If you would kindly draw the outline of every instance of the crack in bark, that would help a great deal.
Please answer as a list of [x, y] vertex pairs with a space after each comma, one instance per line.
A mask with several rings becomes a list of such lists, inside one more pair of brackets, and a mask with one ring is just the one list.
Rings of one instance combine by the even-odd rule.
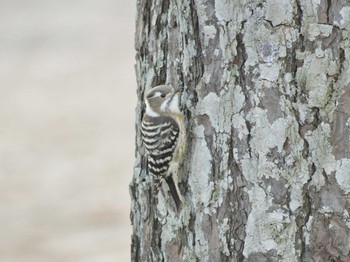
[[[192, 77], [195, 77], [194, 78], [194, 86], [196, 86], [200, 82], [204, 72], [204, 66], [202, 54], [202, 45], [200, 39], [200, 34], [198, 16], [196, 9], [196, 6], [194, 0], [191, 0], [190, 4], [192, 12], [191, 13], [191, 18], [193, 29], [194, 34], [193, 35], [195, 43], [197, 48], [196, 56], [194, 58], [194, 69]], [[187, 79], [187, 83], [191, 83], [193, 80], [193, 78], [191, 79]]]
[[296, 234], [298, 234], [298, 236], [301, 242], [300, 247], [300, 261], [303, 261], [308, 258], [306, 258], [306, 242], [304, 238], [306, 224], [307, 224], [310, 218], [311, 214], [311, 199], [308, 191], [308, 186], [311, 181], [312, 178], [310, 177], [308, 182], [304, 185], [303, 190], [303, 200], [304, 198], [302, 209], [303, 211], [306, 210], [306, 213], [301, 216], [300, 219], [301, 220], [298, 224], [298, 221], [297, 223], [298, 217], [296, 219], [296, 223], [298, 227]]
[[[306, 258], [306, 254], [307, 250], [305, 236], [305, 227], [311, 216], [311, 201], [309, 193], [309, 187], [316, 170], [313, 162], [310, 167], [311, 169], [310, 175], [307, 182], [303, 185], [303, 205], [297, 212], [295, 220], [297, 228], [295, 235], [296, 241], [300, 240], [299, 248], [295, 247], [300, 251], [299, 261], [304, 261]], [[303, 65], [299, 63], [296, 57], [297, 48], [301, 47], [301, 51], [304, 52], [306, 44], [303, 36], [301, 32], [303, 12], [301, 5], [300, 0], [296, 0], [296, 8], [295, 25], [297, 26], [299, 33], [299, 38], [297, 42], [293, 44], [290, 56], [287, 56], [287, 60], [290, 65], [290, 70], [292, 77], [291, 85], [295, 85], [295, 93], [291, 100], [295, 105], [302, 101], [301, 97], [303, 93], [298, 87], [296, 79], [297, 69]], [[311, 154], [308, 141], [305, 137], [306, 132], [315, 130], [320, 123], [319, 114], [319, 109], [314, 107], [313, 118], [313, 122], [309, 125], [302, 124], [300, 118], [299, 111], [293, 105], [291, 108], [294, 114], [298, 127], [298, 133], [303, 142], [304, 149], [303, 147], [302, 155], [304, 159], [308, 159]], [[288, 195], [290, 199], [290, 194], [288, 194]]]
[[[232, 150], [229, 150], [229, 156], [228, 161], [230, 165], [231, 176], [233, 180], [233, 194], [228, 194], [229, 199], [228, 199], [230, 203], [234, 203], [234, 206], [229, 211], [233, 213], [232, 216], [236, 221], [233, 221], [232, 225], [234, 225], [233, 232], [229, 231], [231, 236], [227, 243], [230, 243], [231, 239], [235, 239], [237, 241], [234, 247], [229, 249], [232, 258], [235, 258], [236, 261], [243, 261], [244, 257], [243, 255], [244, 245], [244, 237], [241, 235], [245, 233], [244, 229], [242, 234], [240, 231], [242, 225], [246, 225], [248, 216], [247, 210], [241, 207], [240, 203], [245, 202], [247, 203], [244, 190], [240, 186], [238, 182], [238, 178], [244, 181], [244, 178], [237, 162], [234, 158]], [[233, 140], [234, 136], [233, 129], [231, 129], [230, 149], [233, 149], [234, 147]], [[241, 222], [238, 223], [237, 219], [241, 218]], [[235, 248], [238, 246], [238, 249]]]
[[295, 20], [294, 20], [296, 25], [299, 30], [300, 33], [300, 29], [302, 25], [302, 14], [303, 14], [300, 2], [300, 0], [296, 0], [295, 3], [296, 3], [297, 11], [295, 18]]
[[327, 17], [327, 24], [333, 24], [331, 23], [330, 22], [330, 14], [332, 2], [332, 0], [327, 0], [327, 9], [326, 13]]
[[[243, 35], [241, 32], [243, 32], [245, 26], [246, 20], [245, 20], [241, 22], [241, 23], [240, 34], [239, 32], [236, 36], [237, 47], [236, 45], [237, 53], [237, 55], [234, 60], [233, 63], [237, 65], [239, 74], [237, 78], [236, 79], [236, 84], [238, 84], [242, 89], [242, 91], [245, 97], [245, 104], [242, 108], [240, 112], [240, 113], [244, 110], [246, 114], [252, 106], [252, 105], [249, 98], [249, 92], [246, 87], [246, 79], [245, 75], [246, 75], [244, 67], [248, 57], [243, 39]], [[252, 149], [250, 145], [251, 139], [252, 139], [251, 130], [251, 124], [248, 120], [244, 120], [248, 130], [247, 140], [246, 138], [247, 143], [247, 147], [248, 153], [251, 158], [252, 155]]]
[[339, 79], [340, 75], [342, 75], [342, 74], [344, 71], [345, 54], [345, 50], [342, 48], [340, 48], [339, 56], [338, 57], [339, 65], [340, 65], [338, 73], [334, 76], [334, 82], [337, 83]]

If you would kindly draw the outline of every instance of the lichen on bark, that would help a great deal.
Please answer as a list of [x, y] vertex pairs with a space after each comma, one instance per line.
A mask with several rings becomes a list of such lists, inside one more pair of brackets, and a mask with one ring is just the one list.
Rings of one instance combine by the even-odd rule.
[[[350, 5], [349, 1], [303, 0], [232, 1], [216, 0], [138, 0], [138, 7], [136, 35], [138, 94], [139, 101], [136, 111], [136, 157], [134, 177], [130, 189], [132, 197], [131, 218], [134, 227], [132, 249], [132, 261], [346, 261], [350, 255], [350, 119]], [[166, 198], [166, 189], [158, 196], [152, 196], [140, 138], [139, 125], [144, 110], [143, 93], [153, 86], [166, 83], [185, 86], [182, 100], [188, 131], [188, 148], [187, 157], [180, 171], [180, 187], [186, 200], [180, 215], [175, 213], [172, 201]], [[158, 205], [154, 206], [154, 198], [158, 198]]]

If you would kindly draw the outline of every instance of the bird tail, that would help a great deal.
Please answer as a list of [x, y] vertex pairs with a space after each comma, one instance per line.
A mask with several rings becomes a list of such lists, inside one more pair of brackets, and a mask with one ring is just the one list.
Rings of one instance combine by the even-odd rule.
[[182, 204], [181, 198], [180, 197], [179, 190], [177, 186], [174, 181], [172, 176], [167, 176], [165, 179], [169, 187], [170, 191], [171, 194], [174, 200], [176, 207], [177, 211], [179, 212], [181, 208]]

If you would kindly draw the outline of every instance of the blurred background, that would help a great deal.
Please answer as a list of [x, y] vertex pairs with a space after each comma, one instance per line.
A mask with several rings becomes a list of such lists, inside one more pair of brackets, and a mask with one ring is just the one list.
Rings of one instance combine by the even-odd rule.
[[134, 23], [136, 12], [136, 1], [110, 0], [65, 0], [55, 1], [33, 0], [0, 0], [0, 261], [102, 261], [129, 261], [131, 227], [129, 220], [129, 209], [130, 201], [128, 186], [132, 176], [134, 155], [134, 109], [136, 105], [136, 83], [134, 69]]

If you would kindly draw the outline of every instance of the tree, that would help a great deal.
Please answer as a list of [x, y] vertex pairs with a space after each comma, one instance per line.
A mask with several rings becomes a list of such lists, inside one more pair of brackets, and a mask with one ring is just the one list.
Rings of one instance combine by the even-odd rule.
[[[138, 0], [136, 34], [138, 97], [136, 124], [136, 159], [134, 176], [130, 188], [132, 198], [131, 217], [133, 226], [132, 261], [350, 261], [350, 18], [350, 2], [345, 0], [332, 1], [284, 0], [251, 1], [203, 0]], [[180, 171], [180, 188], [186, 200], [182, 210], [178, 215], [165, 189], [157, 196], [152, 195], [140, 135], [139, 126], [144, 109], [143, 96], [146, 89], [165, 83], [184, 86], [186, 91], [182, 98], [182, 105], [186, 113], [188, 140], [187, 158]]]

